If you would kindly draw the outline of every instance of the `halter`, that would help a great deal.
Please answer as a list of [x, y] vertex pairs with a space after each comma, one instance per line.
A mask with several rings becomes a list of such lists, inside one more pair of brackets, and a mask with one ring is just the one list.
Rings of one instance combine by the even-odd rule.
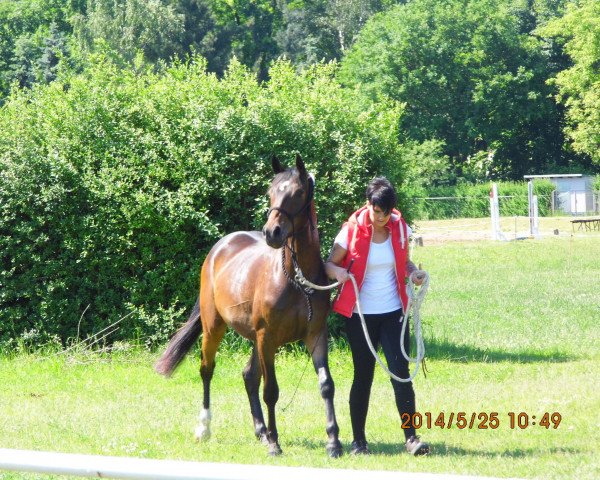
[[[290, 222], [292, 226], [292, 233], [287, 237], [295, 237], [296, 235], [294, 223], [295, 218], [302, 213], [305, 212], [310, 205], [313, 199], [314, 195], [314, 182], [313, 178], [309, 176], [308, 179], [309, 186], [309, 190], [306, 201], [302, 207], [294, 213], [292, 214], [280, 207], [271, 207], [267, 212], [267, 219], [273, 211], [277, 211], [283, 214], [287, 217]], [[314, 225], [310, 213], [308, 215], [308, 224], [310, 224], [311, 228], [314, 229]]]
[[[288, 244], [287, 239], [281, 248], [282, 253], [281, 264], [284, 274], [289, 283], [297, 289], [300, 290], [304, 297], [308, 308], [308, 322], [311, 322], [313, 314], [312, 304], [309, 297], [314, 294], [315, 290], [298, 282], [295, 277], [291, 277], [286, 268], [285, 263], [285, 249], [287, 248], [290, 252], [292, 263], [297, 277], [299, 272], [301, 272], [296, 253], [293, 245], [293, 241]], [[296, 217], [306, 211], [312, 202], [314, 195], [314, 182], [313, 178], [309, 176], [309, 191], [304, 205], [298, 210], [292, 214], [280, 207], [271, 207], [267, 212], [267, 219], [273, 210], [283, 213], [289, 220], [292, 226], [292, 232], [287, 238], [294, 238], [298, 232], [295, 231], [294, 220]], [[315, 228], [310, 211], [307, 216], [308, 220], [306, 224], [300, 231], [301, 231], [309, 224], [312, 230]]]

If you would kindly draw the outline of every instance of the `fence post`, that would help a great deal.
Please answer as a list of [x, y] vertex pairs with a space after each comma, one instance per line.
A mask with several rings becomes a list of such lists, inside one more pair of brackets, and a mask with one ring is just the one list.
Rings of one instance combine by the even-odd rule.
[[538, 225], [539, 227], [538, 207], [537, 196], [533, 194], [533, 181], [529, 180], [528, 183], [528, 200], [529, 212], [530, 234], [532, 236], [537, 236], [539, 233]]
[[531, 234], [536, 237], [539, 236], [539, 216], [538, 203], [538, 199], [537, 195], [533, 195], [532, 199], [533, 205], [533, 223], [532, 221], [533, 228]]
[[490, 207], [492, 230], [492, 240], [503, 240], [504, 238], [501, 232], [500, 227], [500, 221], [499, 206], [497, 184], [493, 182], [492, 187], [490, 194]]

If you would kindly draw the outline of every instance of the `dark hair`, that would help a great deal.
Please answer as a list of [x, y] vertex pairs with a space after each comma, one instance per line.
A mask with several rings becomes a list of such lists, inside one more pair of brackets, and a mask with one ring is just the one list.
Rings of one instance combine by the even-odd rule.
[[366, 199], [374, 206], [378, 206], [387, 216], [397, 204], [397, 195], [395, 189], [389, 180], [384, 177], [376, 177], [370, 181], [367, 187], [366, 194]]

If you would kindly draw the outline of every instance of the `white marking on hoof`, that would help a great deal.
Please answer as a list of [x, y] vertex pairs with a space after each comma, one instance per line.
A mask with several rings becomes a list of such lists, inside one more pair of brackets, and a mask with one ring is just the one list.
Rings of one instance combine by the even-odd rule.
[[207, 440], [211, 437], [210, 426], [212, 416], [210, 409], [203, 409], [200, 414], [199, 419], [200, 422], [198, 426], [195, 430], [195, 435], [196, 441], [202, 442]]

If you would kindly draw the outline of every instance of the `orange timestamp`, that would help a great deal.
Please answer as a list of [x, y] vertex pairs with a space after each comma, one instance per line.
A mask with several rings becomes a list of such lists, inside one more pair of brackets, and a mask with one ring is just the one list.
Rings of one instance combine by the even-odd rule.
[[508, 427], [512, 429], [524, 429], [537, 426], [548, 429], [552, 428], [557, 429], [562, 419], [562, 415], [558, 412], [545, 412], [539, 416], [529, 414], [525, 412], [508, 412], [506, 416], [502, 416], [497, 412], [482, 412], [478, 413], [474, 412], [470, 413], [464, 412], [441, 412], [436, 415], [429, 412], [416, 412], [413, 414], [403, 413], [401, 416], [403, 430], [412, 428], [417, 429], [425, 428], [430, 429], [436, 428], [445, 429], [449, 429], [453, 427], [460, 429], [498, 429], [502, 424], [508, 420]]

